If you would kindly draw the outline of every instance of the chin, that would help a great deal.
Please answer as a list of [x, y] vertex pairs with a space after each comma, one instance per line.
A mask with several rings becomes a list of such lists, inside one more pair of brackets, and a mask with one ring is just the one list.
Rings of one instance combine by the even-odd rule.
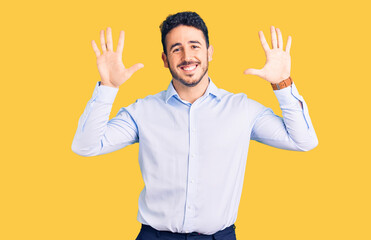
[[176, 80], [177, 80], [184, 85], [188, 87], [193, 87], [197, 85], [201, 82], [202, 78], [194, 80], [193, 79], [189, 80], [181, 79], [177, 78]]

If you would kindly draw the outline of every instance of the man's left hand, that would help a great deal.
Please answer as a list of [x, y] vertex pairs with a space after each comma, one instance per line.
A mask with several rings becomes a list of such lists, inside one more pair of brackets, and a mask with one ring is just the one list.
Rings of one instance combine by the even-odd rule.
[[290, 50], [291, 44], [291, 36], [289, 36], [287, 42], [285, 51], [283, 48], [283, 41], [281, 31], [277, 28], [271, 27], [272, 50], [269, 46], [262, 31], [259, 31], [259, 35], [261, 43], [266, 55], [266, 61], [265, 66], [261, 69], [252, 69], [252, 68], [244, 70], [244, 74], [256, 75], [266, 80], [271, 83], [278, 83], [286, 79], [290, 76], [291, 64]]

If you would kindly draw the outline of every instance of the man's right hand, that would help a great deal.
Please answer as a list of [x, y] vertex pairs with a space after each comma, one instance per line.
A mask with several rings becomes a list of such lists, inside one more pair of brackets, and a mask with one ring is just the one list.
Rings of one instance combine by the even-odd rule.
[[104, 85], [117, 88], [131, 77], [133, 73], [145, 66], [140, 63], [136, 64], [129, 68], [125, 68], [125, 67], [122, 61], [122, 53], [124, 45], [124, 31], [121, 31], [116, 51], [113, 51], [113, 45], [111, 28], [107, 26], [107, 41], [105, 43], [104, 30], [100, 30], [100, 39], [102, 50], [102, 55], [94, 40], [92, 40], [92, 46], [95, 53], [97, 57], [97, 62], [98, 70], [100, 74], [101, 78], [101, 84]]

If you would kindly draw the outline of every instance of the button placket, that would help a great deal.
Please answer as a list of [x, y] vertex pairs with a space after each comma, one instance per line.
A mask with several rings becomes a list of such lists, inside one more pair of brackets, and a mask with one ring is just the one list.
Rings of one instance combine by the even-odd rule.
[[187, 231], [192, 229], [193, 219], [195, 216], [195, 209], [194, 205], [196, 192], [195, 180], [197, 165], [197, 155], [195, 151], [196, 149], [196, 142], [194, 118], [194, 105], [192, 105], [189, 110], [189, 148], [188, 168], [187, 189], [186, 210], [183, 228]]

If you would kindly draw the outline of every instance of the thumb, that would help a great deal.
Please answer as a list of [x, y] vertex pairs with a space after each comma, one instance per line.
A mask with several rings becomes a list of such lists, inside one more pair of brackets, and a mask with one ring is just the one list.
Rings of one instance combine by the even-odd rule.
[[129, 76], [130, 76], [140, 69], [144, 67], [145, 66], [141, 63], [137, 63], [139, 64], [136, 64], [127, 69], [127, 70], [129, 74]]
[[255, 75], [259, 76], [259, 78], [262, 74], [262, 70], [260, 69], [256, 69], [248, 68], [250, 69], [246, 69], [244, 72], [244, 74]]

